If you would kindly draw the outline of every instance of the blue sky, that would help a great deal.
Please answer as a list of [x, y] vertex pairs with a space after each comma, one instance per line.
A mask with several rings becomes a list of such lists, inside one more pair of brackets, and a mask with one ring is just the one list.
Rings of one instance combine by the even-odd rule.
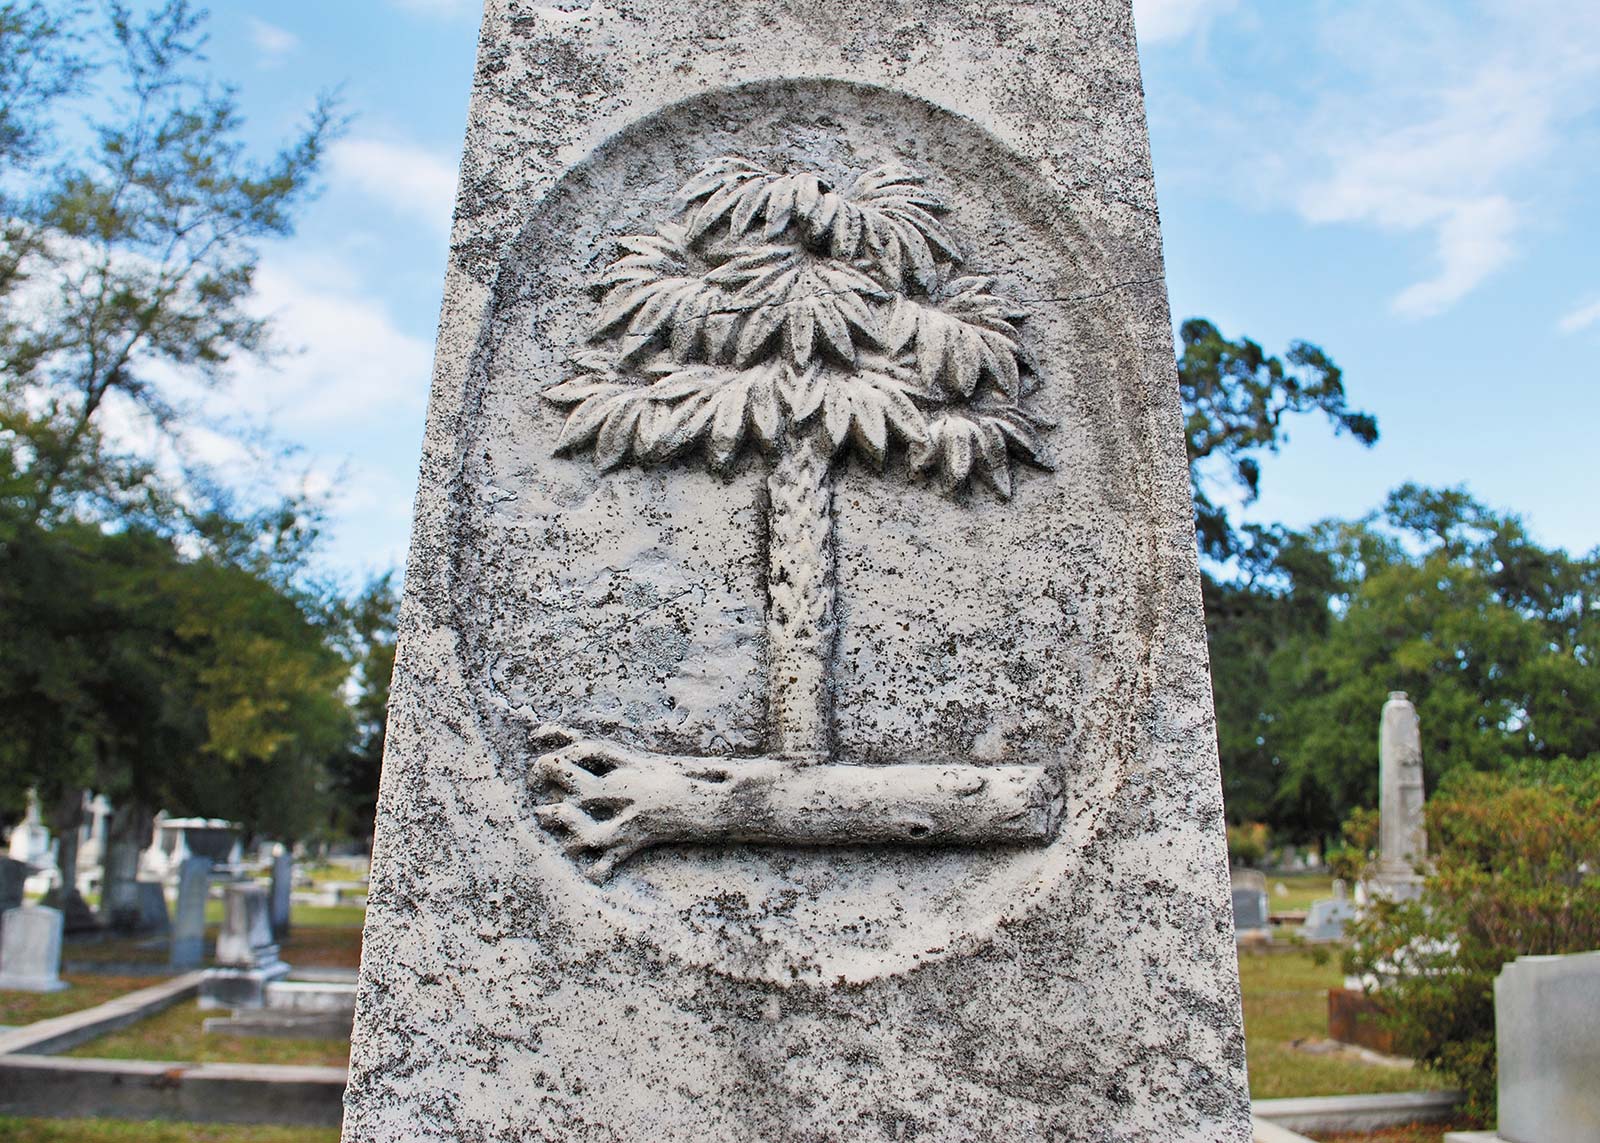
[[[1368, 451], [1309, 422], [1294, 427], [1290, 447], [1265, 465], [1264, 494], [1251, 517], [1297, 524], [1367, 512], [1401, 481], [1467, 485], [1491, 505], [1525, 514], [1540, 540], [1584, 552], [1600, 543], [1600, 476], [1596, 475], [1600, 340], [1600, 4], [1584, 0], [1141, 0], [1136, 3], [1174, 316], [1202, 315], [1279, 353], [1296, 337], [1319, 343], [1344, 367], [1352, 403], [1378, 414], [1383, 440]], [[325, 189], [294, 237], [266, 251], [261, 304], [276, 317], [286, 353], [273, 367], [244, 366], [224, 400], [303, 448], [299, 463], [313, 485], [334, 494], [328, 562], [352, 578], [403, 562], [457, 165], [475, 48], [478, 0], [214, 0], [210, 57], [238, 85], [253, 137], [265, 144], [290, 132], [318, 89], [340, 87], [353, 124], [331, 154]]]

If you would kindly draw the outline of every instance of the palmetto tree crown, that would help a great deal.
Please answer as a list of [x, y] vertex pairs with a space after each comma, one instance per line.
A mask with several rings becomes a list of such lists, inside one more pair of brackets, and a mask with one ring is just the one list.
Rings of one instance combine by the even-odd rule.
[[593, 282], [602, 299], [587, 348], [572, 355], [579, 374], [544, 391], [545, 398], [570, 410], [555, 451], [566, 454], [592, 446], [601, 468], [660, 462], [702, 445], [712, 467], [729, 466], [748, 440], [773, 453], [806, 432], [834, 455], [853, 449], [881, 468], [895, 439], [905, 443], [912, 469], [936, 474], [950, 492], [979, 476], [1004, 497], [1012, 492], [1011, 458], [1043, 465], [1037, 422], [1021, 408], [1032, 383], [1018, 332], [1024, 313], [995, 291], [992, 278], [952, 274], [962, 257], [940, 218], [949, 212], [917, 172], [897, 162], [874, 167], [840, 193], [814, 172], [777, 174], [737, 157], [723, 157], [704, 169], [679, 191], [677, 221], [619, 241], [622, 253]]

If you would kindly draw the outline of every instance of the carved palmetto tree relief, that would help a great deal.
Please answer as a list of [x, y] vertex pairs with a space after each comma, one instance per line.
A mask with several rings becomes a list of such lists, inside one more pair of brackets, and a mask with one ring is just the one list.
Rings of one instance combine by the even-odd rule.
[[1043, 466], [1037, 423], [1022, 408], [1032, 382], [1019, 335], [1024, 313], [996, 292], [992, 278], [954, 275], [961, 255], [941, 219], [948, 211], [917, 172], [895, 163], [868, 170], [841, 193], [814, 172], [779, 173], [727, 156], [696, 175], [679, 193], [677, 220], [620, 241], [621, 253], [594, 281], [601, 300], [588, 347], [572, 355], [579, 374], [544, 391], [546, 399], [569, 410], [555, 452], [590, 450], [602, 469], [658, 463], [699, 450], [714, 469], [726, 469], [751, 445], [769, 457], [770, 557], [767, 652], [772, 755], [718, 759], [651, 755], [548, 726], [539, 735], [549, 750], [535, 764], [540, 820], [597, 881], [642, 847], [676, 842], [735, 841], [805, 844], [1042, 841], [1053, 835], [1058, 814], [1053, 782], [1041, 767], [907, 764], [869, 767], [832, 764], [831, 674], [835, 641], [833, 482], [838, 463], [851, 452], [882, 470], [898, 444], [912, 472], [930, 475], [950, 494], [976, 482], [1009, 499], [1017, 461]]

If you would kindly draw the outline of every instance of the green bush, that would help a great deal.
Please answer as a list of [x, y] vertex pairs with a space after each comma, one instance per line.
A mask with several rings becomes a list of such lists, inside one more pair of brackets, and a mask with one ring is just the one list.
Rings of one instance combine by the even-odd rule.
[[1227, 826], [1227, 842], [1231, 862], [1235, 865], [1251, 866], [1259, 863], [1267, 854], [1270, 842], [1270, 828], [1263, 823], [1254, 822]]
[[1342, 825], [1342, 844], [1328, 847], [1327, 862], [1331, 875], [1352, 884], [1364, 876], [1373, 851], [1378, 844], [1379, 816], [1377, 809], [1357, 808]]
[[1344, 970], [1382, 981], [1378, 996], [1399, 1048], [1465, 1091], [1469, 1115], [1491, 1122], [1496, 1096], [1493, 983], [1503, 964], [1521, 955], [1563, 954], [1600, 948], [1600, 756], [1583, 761], [1562, 760], [1493, 774], [1457, 772], [1427, 803], [1431, 864], [1419, 902], [1379, 902], [1351, 927]]

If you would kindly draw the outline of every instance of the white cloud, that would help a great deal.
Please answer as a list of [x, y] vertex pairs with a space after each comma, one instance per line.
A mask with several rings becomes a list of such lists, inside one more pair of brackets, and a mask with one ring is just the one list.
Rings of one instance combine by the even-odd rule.
[[453, 159], [412, 143], [387, 141], [370, 138], [350, 138], [335, 143], [329, 153], [329, 166], [334, 184], [344, 184], [386, 204], [393, 211], [433, 225], [442, 231], [449, 227], [456, 195], [457, 167]]
[[271, 361], [244, 363], [236, 372], [231, 393], [248, 413], [270, 417], [273, 423], [299, 437], [308, 430], [328, 430], [355, 419], [380, 419], [392, 413], [407, 417], [418, 414], [427, 397], [433, 345], [397, 326], [381, 302], [350, 290], [341, 273], [329, 273], [317, 261], [265, 262], [257, 274], [257, 303], [260, 311], [271, 316], [275, 337], [287, 351]]
[[1238, 0], [1135, 0], [1134, 6], [1136, 27], [1140, 43], [1146, 44], [1179, 39], [1197, 31], [1219, 15], [1235, 7]]
[[1600, 296], [1578, 305], [1559, 319], [1557, 329], [1564, 334], [1574, 334], [1590, 328], [1600, 323]]
[[260, 54], [262, 65], [274, 66], [299, 48], [301, 42], [298, 36], [285, 29], [257, 18], [251, 17], [249, 23], [252, 41]]
[[325, 255], [305, 259], [278, 250], [262, 262], [251, 309], [271, 319], [274, 338], [285, 351], [271, 360], [240, 359], [223, 387], [207, 388], [189, 374], [160, 363], [146, 366], [164, 396], [187, 412], [178, 438], [162, 435], [145, 415], [125, 400], [107, 404], [104, 425], [111, 438], [173, 472], [196, 465], [252, 502], [297, 492], [323, 499], [333, 517], [333, 562], [352, 567], [398, 563], [405, 550], [394, 538], [404, 536], [431, 373], [432, 345], [397, 325], [383, 304], [361, 292], [349, 269]]
[[[1319, 16], [1260, 25], [1258, 41], [1230, 43], [1227, 60], [1218, 62], [1218, 86], [1185, 110], [1194, 134], [1211, 141], [1196, 148], [1191, 164], [1214, 163], [1218, 151], [1238, 157], [1223, 167], [1240, 196], [1289, 206], [1311, 223], [1370, 226], [1391, 234], [1421, 236], [1431, 247], [1431, 267], [1393, 294], [1389, 307], [1401, 317], [1426, 318], [1449, 309], [1516, 258], [1523, 239], [1549, 220], [1547, 176], [1565, 147], [1580, 147], [1579, 123], [1600, 104], [1600, 4], [1574, 5], [1558, 0], [1479, 0], [1471, 5], [1450, 0], [1350, 0], [1318, 9]], [[1296, 59], [1293, 81], [1273, 92], [1247, 80], [1258, 58], [1267, 74]], [[1175, 3], [1174, 20], [1189, 7]]]

